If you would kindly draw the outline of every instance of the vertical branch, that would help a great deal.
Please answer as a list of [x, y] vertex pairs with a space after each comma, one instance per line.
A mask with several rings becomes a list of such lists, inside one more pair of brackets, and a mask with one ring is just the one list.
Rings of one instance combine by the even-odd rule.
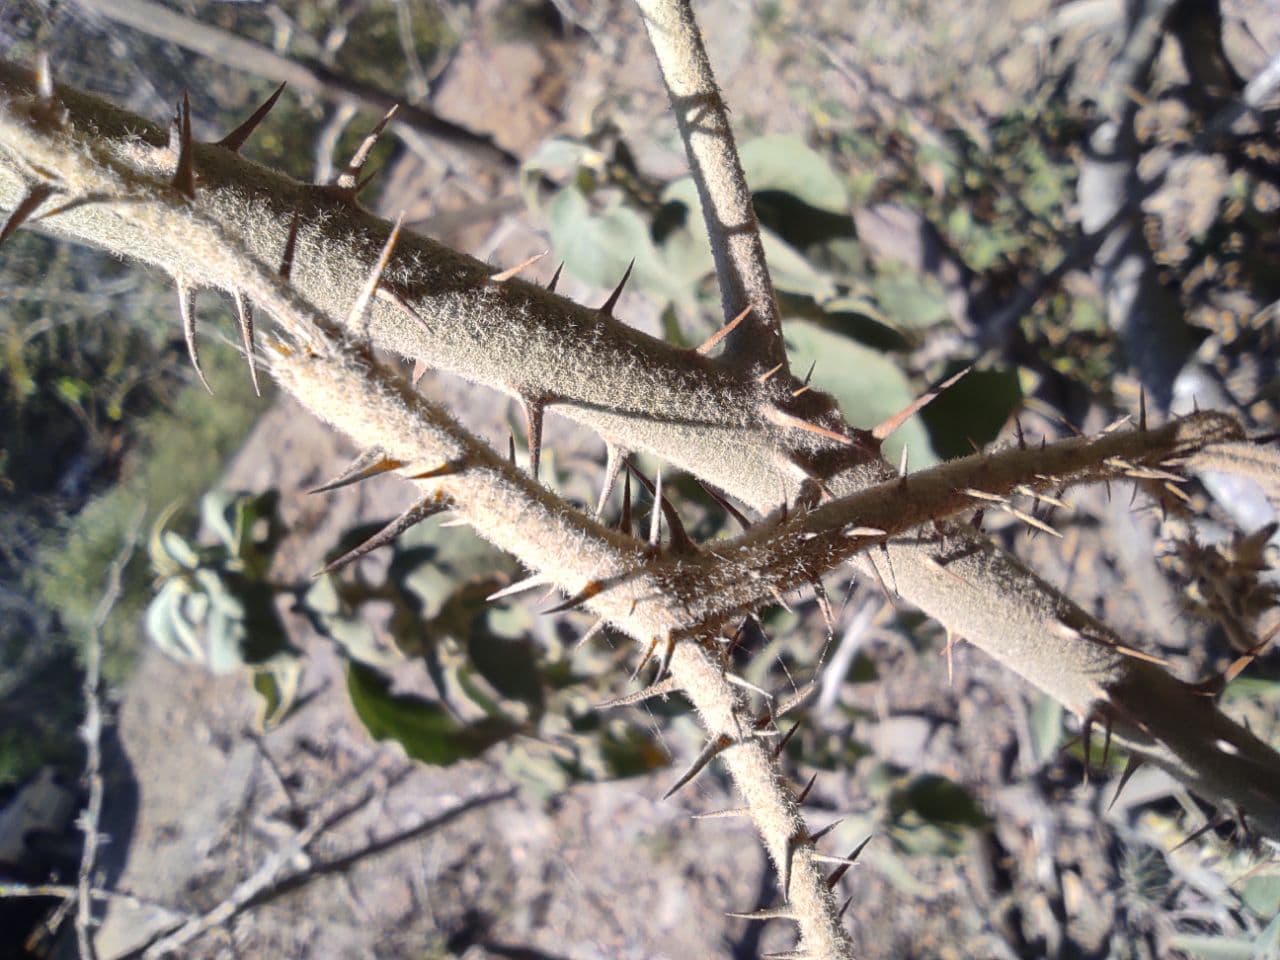
[[727, 325], [749, 306], [751, 313], [726, 335], [724, 359], [739, 366], [769, 368], [786, 363], [778, 305], [766, 263], [752, 200], [736, 148], [725, 105], [716, 83], [689, 0], [637, 0], [662, 72], [699, 195], [720, 286], [724, 320]]

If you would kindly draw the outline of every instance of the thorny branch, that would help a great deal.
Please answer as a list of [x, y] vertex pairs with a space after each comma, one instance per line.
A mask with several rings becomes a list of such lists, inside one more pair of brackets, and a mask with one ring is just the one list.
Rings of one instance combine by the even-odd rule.
[[[267, 351], [273, 373], [312, 410], [339, 426], [422, 487], [426, 515], [449, 506], [572, 598], [629, 632], [664, 668], [694, 703], [708, 730], [708, 745], [682, 783], [718, 754], [724, 758], [782, 876], [791, 904], [779, 913], [800, 921], [803, 947], [816, 956], [845, 956], [850, 951], [810, 837], [765, 740], [777, 716], [753, 716], [720, 665], [713, 634], [731, 613], [804, 585], [858, 551], [858, 567], [878, 570], [901, 594], [1083, 716], [1112, 729], [1141, 755], [1167, 767], [1204, 794], [1248, 812], [1265, 832], [1280, 834], [1279, 763], [1274, 752], [1218, 712], [1211, 699], [1172, 677], [987, 540], [940, 518], [977, 493], [1002, 500], [1022, 485], [1036, 491], [1035, 452], [1014, 451], [920, 478], [945, 485], [973, 470], [971, 487], [940, 486], [920, 502], [919, 522], [937, 524], [897, 537], [913, 518], [886, 509], [881, 525], [857, 521], [865, 508], [902, 480], [878, 455], [879, 437], [850, 430], [829, 398], [798, 386], [783, 370], [767, 377], [639, 335], [603, 312], [586, 309], [364, 214], [344, 184], [300, 185], [241, 161], [230, 148], [192, 143], [186, 116], [171, 143], [161, 130], [88, 97], [35, 82], [12, 68], [0, 67], [0, 201], [17, 210], [5, 234], [32, 216], [54, 232], [138, 256], [177, 277], [184, 294], [202, 285], [234, 292], [275, 319], [288, 340]], [[380, 346], [502, 389], [540, 410], [548, 404], [595, 429], [618, 449], [655, 452], [766, 514], [783, 498], [801, 511], [787, 522], [774, 517], [737, 543], [745, 552], [736, 569], [724, 543], [685, 557], [604, 528], [521, 474], [345, 338], [355, 332]], [[1206, 417], [1052, 450], [1085, 453], [1084, 480], [1114, 472], [1162, 482], [1168, 456], [1191, 456], [1202, 445], [1240, 439], [1230, 418]], [[759, 585], [736, 595], [681, 596], [679, 572], [705, 568], [714, 577], [734, 569]], [[778, 562], [795, 566], [774, 582], [760, 572]], [[690, 615], [694, 601], [722, 607], [701, 620]], [[1121, 456], [1108, 443], [1154, 444]]]

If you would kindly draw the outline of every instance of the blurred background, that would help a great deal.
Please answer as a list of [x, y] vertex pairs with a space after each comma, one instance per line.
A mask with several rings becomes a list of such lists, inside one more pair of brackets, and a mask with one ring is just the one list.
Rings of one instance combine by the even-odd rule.
[[[97, 873], [100, 957], [137, 956], [175, 930], [191, 934], [175, 955], [195, 957], [750, 957], [791, 947], [791, 930], [726, 916], [775, 903], [774, 878], [745, 820], [690, 818], [735, 804], [726, 779], [713, 768], [669, 802], [658, 799], [701, 746], [699, 727], [680, 698], [602, 712], [595, 705], [632, 691], [636, 651], [573, 614], [543, 617], [537, 594], [485, 602], [522, 572], [464, 528], [429, 523], [341, 571], [312, 575], [411, 505], [410, 491], [388, 477], [308, 496], [359, 453], [269, 388], [254, 396], [229, 301], [210, 291], [198, 301], [207, 396], [187, 361], [172, 285], [143, 268], [24, 229], [5, 242], [0, 264], [0, 883], [74, 883], [80, 851], [84, 645], [103, 652], [105, 806]], [[1131, 30], [1155, 5], [1115, 0], [817, 4], [709, 0], [694, 5], [730, 107], [783, 307], [792, 369], [838, 397], [851, 423], [870, 427], [964, 365], [976, 369], [892, 438], [913, 469], [1014, 438], [1014, 416], [1032, 440], [1100, 430], [1146, 405], [1153, 420], [1196, 405], [1233, 411], [1256, 436], [1280, 429], [1280, 126], [1280, 15], [1266, 0], [1178, 3], [1136, 70]], [[549, 250], [524, 276], [546, 279], [563, 260], [562, 294], [597, 303], [636, 260], [616, 315], [652, 334], [695, 345], [718, 325], [718, 293], [682, 151], [636, 10], [620, 0], [362, 0], [152, 3], [147, 0], [0, 1], [0, 51], [20, 64], [47, 50], [57, 78], [165, 125], [186, 90], [197, 138], [219, 139], [287, 79], [289, 86], [243, 153], [301, 180], [329, 181], [391, 102], [407, 105], [378, 144], [364, 204], [503, 269]], [[875, 837], [841, 884], [860, 957], [1280, 957], [1280, 869], [1268, 847], [1158, 773], [1141, 770], [1113, 802], [1124, 758], [1115, 750], [1086, 777], [1075, 718], [920, 615], [846, 575], [828, 577], [832, 624], [808, 596], [742, 624], [736, 655], [746, 680], [775, 696], [819, 684], [786, 753], [816, 828], [841, 819], [826, 843], [843, 851]], [[1049, 518], [1060, 540], [993, 513], [973, 521], [1186, 679], [1214, 676], [1277, 624], [1275, 490], [1219, 488], [1190, 484], [1191, 510], [1156, 490], [1076, 490]], [[0, 957], [75, 956], [75, 937], [57, 898], [0, 898]], [[543, 477], [572, 502], [595, 503], [604, 444], [552, 415], [544, 444]], [[498, 446], [525, 444], [523, 418], [507, 399], [429, 372], [422, 385]], [[1223, 695], [1261, 737], [1280, 738], [1280, 659], [1266, 651]], [[733, 534], [735, 522], [689, 477], [667, 478], [697, 539]], [[112, 560], [132, 548], [118, 596], [96, 623]], [[200, 921], [231, 902], [231, 920]]]

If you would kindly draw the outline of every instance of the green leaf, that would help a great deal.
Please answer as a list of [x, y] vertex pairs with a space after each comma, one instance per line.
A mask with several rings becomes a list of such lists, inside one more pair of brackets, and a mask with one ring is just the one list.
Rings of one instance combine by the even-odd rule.
[[848, 214], [848, 197], [843, 181], [822, 156], [807, 145], [801, 137], [787, 134], [777, 134], [754, 139], [741, 145], [740, 156], [749, 187], [753, 194], [769, 190], [776, 190], [788, 193], [814, 208], [836, 214]]
[[[969, 455], [972, 451], [971, 442], [981, 447], [994, 440], [1022, 400], [1021, 385], [1016, 368], [974, 370], [926, 406], [921, 416], [932, 439], [933, 448], [945, 459]], [[944, 372], [944, 376], [949, 376], [959, 371], [958, 364]]]
[[519, 729], [509, 721], [492, 716], [471, 724], [460, 724], [438, 704], [410, 695], [392, 693], [389, 681], [377, 671], [354, 661], [348, 664], [347, 677], [348, 692], [356, 714], [371, 736], [378, 741], [392, 740], [399, 743], [410, 757], [430, 765], [445, 766], [478, 756], [491, 746], [514, 735]]
[[[811, 382], [818, 388], [835, 396], [848, 420], [857, 426], [869, 429], [906, 406], [915, 398], [915, 392], [892, 358], [807, 321], [789, 319], [784, 322], [783, 329], [792, 369], [802, 375], [816, 361]], [[912, 418], [885, 442], [886, 456], [895, 463], [903, 445], [908, 445], [910, 464], [917, 468], [934, 464], [937, 460], [923, 426], [917, 418]]]
[[266, 732], [284, 720], [295, 704], [302, 673], [302, 660], [293, 654], [281, 654], [255, 669], [253, 675], [253, 687], [260, 697], [258, 712], [255, 721], [255, 727], [260, 732]]
[[1032, 740], [1037, 762], [1042, 765], [1048, 762], [1056, 753], [1062, 738], [1062, 721], [1064, 709], [1058, 701], [1046, 695], [1039, 695], [1032, 708], [1031, 717]]
[[620, 198], [615, 198], [599, 212], [593, 211], [590, 202], [577, 187], [568, 187], [557, 194], [547, 210], [549, 235], [556, 254], [574, 276], [597, 287], [611, 289], [617, 285], [631, 262], [635, 261], [632, 280], [646, 289], [670, 298], [676, 293], [661, 263], [647, 224], [637, 212], [623, 205]]
[[1169, 942], [1170, 946], [1198, 960], [1264, 960], [1266, 954], [1262, 953], [1256, 944], [1244, 938], [1231, 938], [1219, 936], [1190, 934], [1180, 934], [1171, 938]]
[[934, 278], [917, 274], [907, 269], [890, 268], [879, 272], [872, 282], [872, 288], [885, 316], [895, 325], [908, 328], [925, 328], [950, 320], [950, 311], [941, 287]]

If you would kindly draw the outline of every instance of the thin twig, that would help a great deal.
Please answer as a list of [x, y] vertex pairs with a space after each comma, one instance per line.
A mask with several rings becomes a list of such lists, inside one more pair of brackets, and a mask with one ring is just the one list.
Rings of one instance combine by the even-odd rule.
[[85, 838], [78, 873], [75, 927], [80, 956], [84, 960], [96, 960], [97, 954], [92, 933], [92, 882], [100, 839], [99, 826], [104, 792], [101, 765], [102, 712], [100, 698], [102, 631], [121, 595], [123, 571], [133, 555], [145, 514], [145, 507], [139, 509], [131, 523], [123, 545], [108, 569], [105, 590], [95, 610], [85, 650], [85, 669], [82, 690], [86, 714], [80, 732], [86, 748], [84, 776], [89, 794], [87, 803], [78, 821]]

